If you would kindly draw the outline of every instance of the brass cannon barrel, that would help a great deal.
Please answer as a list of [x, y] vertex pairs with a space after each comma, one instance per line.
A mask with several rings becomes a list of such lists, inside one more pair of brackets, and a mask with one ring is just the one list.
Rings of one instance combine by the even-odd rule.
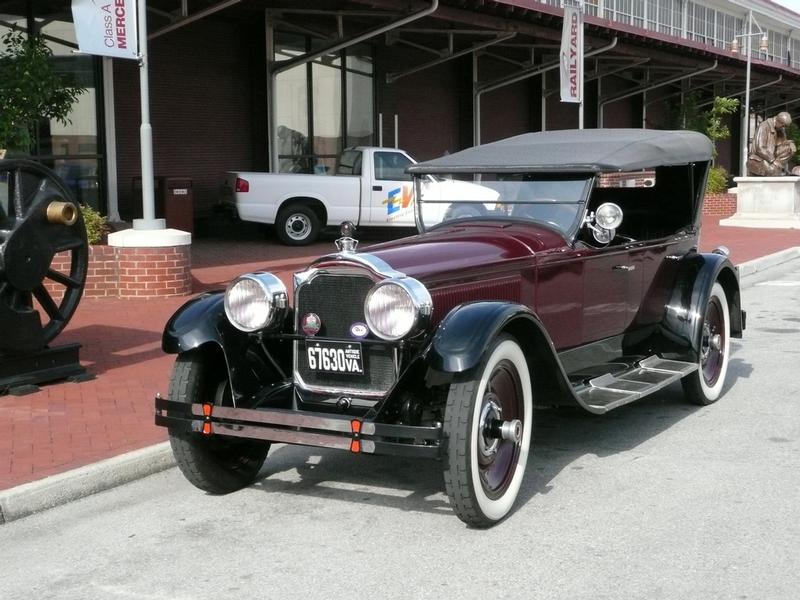
[[64, 224], [70, 226], [77, 222], [78, 212], [76, 205], [72, 202], [58, 201], [51, 201], [47, 207], [46, 213], [47, 219], [50, 223], [59, 224]]

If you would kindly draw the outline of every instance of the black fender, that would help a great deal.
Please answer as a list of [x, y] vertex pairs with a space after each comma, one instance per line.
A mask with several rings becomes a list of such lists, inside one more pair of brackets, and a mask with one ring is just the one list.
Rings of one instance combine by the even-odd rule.
[[229, 322], [224, 311], [224, 292], [210, 292], [191, 299], [178, 309], [167, 322], [162, 335], [162, 349], [167, 353], [177, 354], [202, 349], [221, 352], [224, 357], [231, 382], [232, 391], [236, 399], [254, 395], [263, 387], [286, 379], [285, 370], [280, 366], [285, 349], [276, 347], [279, 342], [265, 340], [263, 345], [257, 336], [240, 331]]
[[737, 269], [725, 255], [716, 253], [692, 253], [685, 256], [680, 262], [671, 297], [667, 304], [661, 326], [662, 332], [671, 342], [679, 347], [691, 351], [696, 357], [700, 351], [703, 315], [714, 284], [719, 281], [726, 294], [730, 315], [731, 337], [741, 338], [745, 323], [741, 303], [739, 280]]
[[239, 334], [245, 336], [244, 332], [239, 332], [228, 323], [224, 313], [224, 292], [209, 292], [201, 295], [186, 302], [172, 315], [165, 326], [162, 336], [162, 348], [164, 352], [175, 354], [196, 349], [211, 341], [223, 347], [223, 339], [234, 338]]
[[478, 365], [491, 341], [501, 333], [506, 332], [514, 336], [522, 348], [528, 360], [533, 378], [535, 397], [544, 404], [560, 404], [566, 399], [575, 400], [571, 386], [548, 333], [538, 316], [527, 307], [516, 303], [499, 301], [487, 301], [459, 305], [450, 311], [439, 324], [433, 338], [427, 357], [429, 369], [438, 374], [451, 375], [467, 372]]

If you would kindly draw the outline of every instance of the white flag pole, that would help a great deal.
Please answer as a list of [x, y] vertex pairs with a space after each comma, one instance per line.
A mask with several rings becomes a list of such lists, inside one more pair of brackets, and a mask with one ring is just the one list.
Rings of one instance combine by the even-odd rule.
[[165, 219], [155, 219], [153, 159], [152, 138], [152, 128], [150, 123], [149, 94], [146, 0], [138, 0], [139, 42], [141, 120], [140, 131], [142, 183], [142, 200], [143, 218], [134, 220], [132, 228], [142, 230], [154, 230], [166, 228]]

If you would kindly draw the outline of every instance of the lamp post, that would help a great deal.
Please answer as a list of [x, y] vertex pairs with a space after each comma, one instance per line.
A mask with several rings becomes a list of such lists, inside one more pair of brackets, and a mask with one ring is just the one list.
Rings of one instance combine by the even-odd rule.
[[[731, 53], [738, 54], [740, 45], [739, 38], [745, 38], [746, 66], [746, 84], [744, 108], [744, 115], [745, 123], [744, 128], [744, 133], [740, 155], [740, 176], [746, 176], [746, 163], [748, 154], [750, 123], [750, 88], [751, 72], [752, 44], [751, 40], [753, 36], [761, 36], [759, 44], [759, 52], [766, 53], [768, 50], [768, 36], [758, 24], [753, 16], [752, 11], [748, 11], [748, 32], [736, 35], [731, 43]], [[759, 31], [753, 32], [753, 25], [754, 23]]]

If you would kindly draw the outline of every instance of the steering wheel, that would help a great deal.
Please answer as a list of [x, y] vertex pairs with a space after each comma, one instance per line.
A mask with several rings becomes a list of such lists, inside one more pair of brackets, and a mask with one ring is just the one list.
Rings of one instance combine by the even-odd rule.
[[482, 206], [470, 203], [453, 203], [448, 207], [443, 220], [446, 221], [456, 219], [475, 217], [480, 217], [484, 215], [485, 211]]

